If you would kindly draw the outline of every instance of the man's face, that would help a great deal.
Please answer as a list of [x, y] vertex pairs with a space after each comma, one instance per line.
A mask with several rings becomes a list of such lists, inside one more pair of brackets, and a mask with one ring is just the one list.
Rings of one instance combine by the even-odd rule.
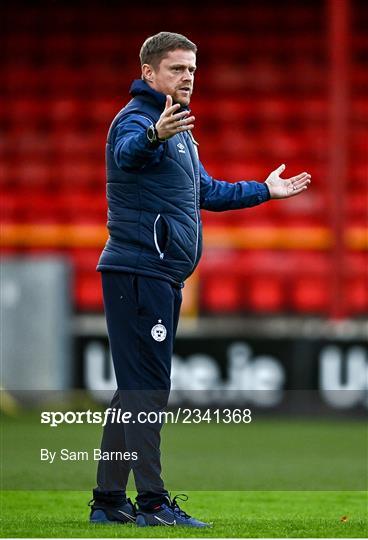
[[162, 59], [156, 70], [151, 66], [145, 71], [143, 65], [143, 74], [149, 85], [157, 91], [167, 95], [171, 95], [174, 103], [178, 103], [184, 106], [189, 105], [191, 96], [193, 91], [194, 77], [194, 73], [196, 69], [196, 56], [194, 52], [189, 50], [178, 49], [173, 51], [169, 51], [166, 57]]

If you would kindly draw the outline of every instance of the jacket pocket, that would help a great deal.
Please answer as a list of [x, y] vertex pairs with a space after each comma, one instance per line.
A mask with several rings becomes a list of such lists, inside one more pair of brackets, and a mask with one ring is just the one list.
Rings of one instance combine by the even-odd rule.
[[139, 294], [138, 281], [138, 277], [136, 274], [132, 274], [130, 275], [131, 281], [132, 291], [135, 302], [137, 306], [138, 308], [139, 306]]
[[170, 226], [168, 221], [162, 214], [158, 214], [155, 219], [153, 227], [153, 238], [155, 247], [161, 261], [164, 257], [170, 242], [171, 234]]

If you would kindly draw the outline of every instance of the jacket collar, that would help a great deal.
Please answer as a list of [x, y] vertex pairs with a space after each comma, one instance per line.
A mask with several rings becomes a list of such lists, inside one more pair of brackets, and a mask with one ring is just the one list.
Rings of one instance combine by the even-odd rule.
[[[151, 88], [145, 81], [141, 79], [136, 79], [138, 80], [134, 80], [130, 88], [130, 93], [132, 97], [139, 96], [145, 96], [155, 103], [158, 108], [162, 111], [164, 110], [166, 102], [166, 95]], [[181, 106], [179, 110], [185, 110], [189, 108]]]

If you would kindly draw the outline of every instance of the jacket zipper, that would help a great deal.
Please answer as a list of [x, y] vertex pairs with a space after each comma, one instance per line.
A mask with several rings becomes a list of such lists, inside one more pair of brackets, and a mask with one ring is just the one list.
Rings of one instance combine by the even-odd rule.
[[[190, 160], [193, 174], [194, 198], [195, 196], [195, 205], [196, 227], [196, 241], [195, 256], [193, 266], [194, 269], [196, 263], [198, 251], [199, 235], [199, 222], [198, 218], [197, 199], [197, 193], [196, 178], [192, 160]], [[189, 136], [192, 142], [194, 138], [190, 136], [191, 134]], [[186, 142], [183, 135], [182, 135], [184, 142]], [[189, 150], [189, 146], [188, 144], [188, 148]], [[190, 149], [189, 152], [191, 153]]]
[[154, 240], [155, 246], [159, 254], [160, 259], [162, 260], [164, 258], [164, 254], [165, 253], [161, 252], [160, 247], [158, 243], [157, 234], [157, 230], [156, 225], [158, 221], [161, 217], [161, 214], [158, 214], [155, 220], [154, 225]]

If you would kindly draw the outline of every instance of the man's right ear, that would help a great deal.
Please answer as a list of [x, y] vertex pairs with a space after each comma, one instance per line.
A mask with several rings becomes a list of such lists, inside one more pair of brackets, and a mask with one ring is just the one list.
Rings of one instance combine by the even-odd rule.
[[143, 64], [142, 67], [142, 79], [147, 81], [148, 82], [153, 82], [153, 70], [151, 65], [147, 64]]

